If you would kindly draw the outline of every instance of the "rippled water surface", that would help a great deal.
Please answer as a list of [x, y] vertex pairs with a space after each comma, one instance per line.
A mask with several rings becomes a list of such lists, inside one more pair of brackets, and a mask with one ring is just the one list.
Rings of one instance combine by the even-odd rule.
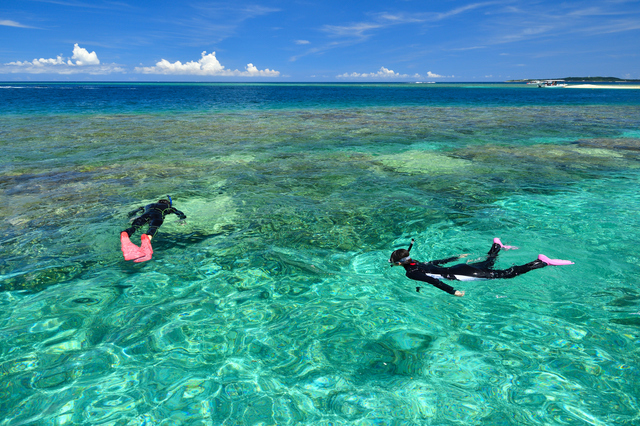
[[[640, 423], [640, 255], [637, 244], [640, 239], [640, 90], [537, 89], [518, 85], [461, 85], [0, 84], [0, 311], [0, 425], [635, 425]], [[501, 253], [498, 268], [529, 262], [540, 254], [573, 260], [576, 265], [544, 268], [513, 279], [452, 283], [467, 294], [459, 299], [428, 285], [419, 294], [401, 270], [387, 266], [390, 252], [407, 245], [414, 238], [413, 258], [424, 261], [468, 253], [471, 260], [481, 259], [496, 236], [520, 249]], [[118, 234], [128, 226], [127, 212], [169, 194], [188, 218], [183, 227], [170, 215], [154, 240], [154, 259], [143, 264], [123, 261]]]

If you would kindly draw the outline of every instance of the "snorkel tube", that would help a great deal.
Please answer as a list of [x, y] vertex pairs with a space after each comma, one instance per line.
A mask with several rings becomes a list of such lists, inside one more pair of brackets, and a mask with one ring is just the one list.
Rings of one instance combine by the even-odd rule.
[[411, 248], [412, 248], [415, 241], [413, 238], [412, 238], [409, 246], [407, 250], [407, 256], [404, 257], [396, 262], [394, 263], [398, 266], [407, 261], [411, 259], [411, 258], [409, 255]]
[[[403, 263], [411, 259], [410, 255], [410, 251], [415, 241], [413, 237], [409, 246], [407, 250], [401, 249], [394, 251], [391, 255], [389, 261], [391, 267], [395, 266], [399, 266]], [[393, 259], [398, 257], [403, 256], [396, 260]]]
[[171, 208], [172, 206], [172, 199], [170, 195], [167, 195], [170, 205]]
[[413, 238], [412, 238], [409, 246], [407, 250], [409, 253], [411, 249], [412, 248], [415, 241]]

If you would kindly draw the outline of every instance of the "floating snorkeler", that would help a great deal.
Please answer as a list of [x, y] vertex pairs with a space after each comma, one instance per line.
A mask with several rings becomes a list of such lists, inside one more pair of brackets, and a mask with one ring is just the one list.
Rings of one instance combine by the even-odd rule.
[[[165, 216], [169, 214], [175, 214], [182, 220], [186, 219], [186, 215], [172, 206], [172, 200], [170, 196], [167, 196], [168, 199], [162, 199], [157, 202], [139, 208], [127, 214], [130, 218], [140, 213], [144, 213], [132, 220], [132, 226], [124, 231], [120, 235], [122, 252], [124, 256], [125, 260], [134, 260], [135, 263], [147, 261], [152, 258], [153, 250], [151, 244], [151, 240], [156, 233], [158, 229], [163, 223]], [[147, 232], [141, 236], [141, 246], [139, 247], [130, 241], [130, 237], [134, 233], [141, 227], [148, 223], [149, 225]]]
[[[448, 267], [440, 266], [467, 256], [463, 255], [440, 260], [436, 260], [424, 263], [419, 263], [410, 258], [410, 251], [414, 243], [414, 238], [407, 249], [400, 249], [393, 252], [389, 260], [392, 266], [403, 266], [406, 272], [406, 276], [411, 279], [426, 282], [450, 294], [460, 297], [465, 295], [465, 291], [460, 291], [441, 281], [441, 279], [464, 281], [487, 279], [501, 279], [512, 278], [531, 271], [551, 265], [556, 266], [574, 264], [570, 260], [550, 259], [544, 255], [540, 254], [537, 259], [524, 265], [516, 265], [504, 270], [496, 270], [492, 269], [501, 249], [517, 249], [517, 247], [503, 245], [499, 238], [495, 238], [485, 261], [466, 264], [458, 264]], [[417, 286], [415, 291], [419, 292], [421, 287]]]

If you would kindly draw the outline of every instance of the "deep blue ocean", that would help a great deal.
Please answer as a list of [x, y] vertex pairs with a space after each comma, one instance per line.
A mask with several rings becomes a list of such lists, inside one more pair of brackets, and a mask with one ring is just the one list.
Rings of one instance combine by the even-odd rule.
[[[545, 89], [516, 84], [280, 84], [92, 83], [0, 83], [0, 426], [35, 425], [632, 425], [640, 424], [640, 110], [640, 89]], [[466, 254], [459, 262], [482, 261], [495, 237], [520, 249], [501, 252], [496, 269], [534, 261], [539, 254], [575, 261], [575, 265], [547, 267], [507, 280], [447, 282], [467, 294], [459, 299], [425, 283], [420, 294], [401, 268], [389, 268], [389, 254], [415, 240], [412, 256], [420, 262]], [[187, 217], [185, 225], [170, 214], [153, 240], [154, 258], [141, 264], [123, 260], [119, 233], [130, 225], [127, 212], [169, 196]], [[130, 239], [140, 245], [140, 232]]]

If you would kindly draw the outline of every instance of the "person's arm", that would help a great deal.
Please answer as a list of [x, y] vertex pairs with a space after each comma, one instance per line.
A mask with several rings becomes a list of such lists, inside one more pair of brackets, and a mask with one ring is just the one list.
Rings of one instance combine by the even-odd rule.
[[179, 218], [181, 220], [185, 220], [187, 217], [184, 213], [174, 208], [172, 208], [172, 213], [176, 214]]
[[429, 261], [428, 263], [430, 263], [434, 265], [440, 265], [452, 262], [453, 261], [460, 259], [462, 257], [466, 257], [466, 255], [462, 255], [460, 256], [456, 256], [444, 259], [438, 260]]
[[[464, 291], [460, 291], [456, 290], [451, 286], [437, 279], [430, 276], [423, 272], [418, 270], [407, 272], [407, 277], [411, 279], [426, 282], [441, 290], [453, 295], [460, 297], [464, 296]], [[416, 291], [419, 292], [420, 287], [416, 287]]]
[[140, 207], [128, 213], [128, 217], [130, 218], [142, 212], [144, 212], [144, 207]]

